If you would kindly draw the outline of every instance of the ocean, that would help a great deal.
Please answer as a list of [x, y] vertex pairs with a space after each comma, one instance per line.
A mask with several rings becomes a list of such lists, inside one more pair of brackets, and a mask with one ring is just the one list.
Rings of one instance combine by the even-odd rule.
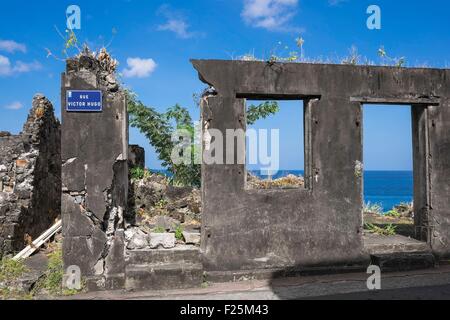
[[[391, 210], [394, 206], [404, 202], [411, 202], [413, 199], [413, 171], [364, 171], [364, 199], [365, 203], [378, 204], [382, 207], [385, 212]], [[303, 175], [303, 171], [297, 170], [281, 170], [271, 178], [276, 178], [274, 179], [290, 174], [299, 175]], [[259, 171], [250, 171], [254, 174], [262, 178], [266, 178], [268, 176], [261, 175]], [[167, 172], [163, 170], [151, 170], [163, 173]]]
[[[389, 211], [395, 206], [403, 202], [412, 202], [413, 198], [413, 171], [364, 171], [364, 199], [365, 203], [378, 204], [382, 207], [385, 212]], [[289, 174], [299, 175], [303, 175], [303, 171], [297, 170], [281, 170], [272, 178], [277, 178], [285, 176]], [[260, 177], [265, 178], [259, 171], [252, 171], [252, 173]]]

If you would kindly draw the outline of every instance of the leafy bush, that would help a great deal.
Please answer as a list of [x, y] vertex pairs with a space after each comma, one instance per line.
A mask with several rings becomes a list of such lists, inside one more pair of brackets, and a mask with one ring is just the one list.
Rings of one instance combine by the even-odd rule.
[[175, 238], [178, 240], [183, 240], [183, 234], [182, 234], [184, 230], [183, 231], [183, 226], [179, 225], [175, 230]]
[[366, 223], [365, 225], [365, 229], [370, 232], [376, 234], [383, 236], [391, 236], [396, 234], [396, 229], [397, 227], [391, 224], [389, 224], [383, 227], [378, 226], [370, 223]]
[[144, 178], [145, 174], [145, 169], [140, 167], [134, 167], [130, 169], [131, 178], [135, 180], [139, 180]]
[[275, 101], [266, 101], [257, 106], [253, 105], [248, 106], [247, 111], [247, 123], [251, 125], [252, 124], [253, 124], [258, 120], [267, 118], [267, 117], [276, 113], [279, 111], [279, 106], [277, 102]]
[[43, 284], [45, 289], [52, 294], [60, 294], [62, 291], [62, 284], [64, 272], [63, 267], [62, 250], [58, 248], [57, 250], [50, 254], [49, 258], [48, 265]]
[[[146, 136], [150, 143], [154, 148], [163, 165], [172, 175], [171, 182], [175, 185], [199, 187], [201, 182], [201, 166], [197, 160], [200, 154], [201, 146], [192, 143], [188, 151], [190, 151], [190, 163], [174, 164], [171, 158], [175, 144], [171, 137], [176, 130], [184, 130], [194, 136], [194, 124], [187, 109], [177, 104], [169, 109], [164, 113], [157, 112], [154, 108], [145, 106], [132, 91], [127, 91], [128, 110], [130, 117], [130, 125], [138, 129]], [[278, 112], [278, 104], [275, 102], [265, 102], [258, 106], [250, 106], [247, 113], [248, 123], [252, 124], [257, 120]], [[135, 174], [142, 174], [136, 171]]]
[[[145, 106], [141, 101], [139, 101], [134, 93], [127, 91], [128, 110], [130, 117], [130, 123], [132, 127], [136, 127], [146, 136], [150, 143], [155, 149], [163, 165], [173, 176], [173, 183], [179, 185], [185, 185], [200, 186], [200, 165], [194, 164], [194, 152], [191, 153], [191, 164], [174, 164], [171, 159], [172, 151], [175, 145], [172, 139], [172, 134], [178, 129], [184, 129], [194, 133], [194, 126], [188, 110], [178, 105], [168, 109], [166, 113], [159, 113], [153, 108]], [[175, 125], [172, 125], [171, 121], [175, 121]]]

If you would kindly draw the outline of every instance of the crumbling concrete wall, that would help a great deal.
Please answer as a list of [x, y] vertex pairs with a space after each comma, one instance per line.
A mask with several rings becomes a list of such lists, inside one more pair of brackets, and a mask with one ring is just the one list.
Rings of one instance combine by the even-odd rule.
[[129, 145], [129, 152], [128, 157], [129, 163], [129, 167], [136, 167], [145, 168], [145, 149], [142, 147], [138, 145]]
[[[122, 287], [124, 282], [125, 263], [124, 258], [124, 213], [127, 207], [128, 169], [128, 119], [125, 93], [121, 91], [115, 77], [115, 63], [106, 52], [102, 51], [99, 55], [95, 56], [89, 52], [85, 52], [77, 58], [68, 60], [66, 71], [62, 77], [62, 177], [63, 193], [62, 198], [63, 240], [63, 256], [65, 267], [73, 265], [79, 266], [83, 277], [87, 279], [89, 289], [112, 289]], [[94, 113], [84, 112], [66, 112], [66, 90], [101, 90], [103, 94], [103, 111]]]
[[0, 133], [0, 256], [19, 251], [24, 248], [26, 241], [30, 241], [36, 238], [53, 224], [60, 214], [61, 174], [60, 136], [60, 122], [55, 118], [52, 104], [43, 95], [37, 95], [33, 98], [32, 107], [22, 132], [18, 135], [12, 135], [6, 132]]
[[[438, 256], [450, 256], [450, 70], [338, 65], [228, 61], [193, 60], [201, 80], [216, 89], [216, 95], [204, 96], [202, 103], [203, 134], [210, 129], [218, 129], [225, 135], [227, 129], [246, 129], [245, 99], [303, 99], [305, 108], [305, 189], [281, 190], [247, 190], [246, 185], [246, 169], [244, 165], [202, 164], [202, 195], [203, 199], [202, 246], [206, 269], [221, 271], [266, 268], [282, 268], [356, 264], [367, 260], [369, 255], [364, 251], [362, 210], [363, 202], [362, 103], [412, 104], [413, 118], [418, 122], [412, 126], [415, 144], [422, 142], [414, 151], [415, 182], [420, 214], [419, 226], [428, 236], [428, 244]], [[224, 147], [223, 152], [225, 164], [226, 151]], [[245, 146], [239, 152], [245, 154]]]

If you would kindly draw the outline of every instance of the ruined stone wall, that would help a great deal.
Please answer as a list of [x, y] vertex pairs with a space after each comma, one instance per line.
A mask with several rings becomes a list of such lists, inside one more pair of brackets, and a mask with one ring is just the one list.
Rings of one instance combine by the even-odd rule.
[[136, 167], [145, 168], [145, 149], [138, 145], [129, 145], [129, 155], [128, 153], [129, 165], [131, 167]]
[[[124, 281], [125, 264], [124, 257], [124, 216], [127, 206], [128, 178], [128, 120], [125, 93], [121, 91], [115, 77], [115, 61], [103, 50], [97, 57], [87, 51], [78, 57], [67, 61], [66, 73], [62, 77], [62, 175], [63, 193], [62, 198], [63, 240], [63, 256], [65, 267], [75, 265], [80, 267], [83, 278], [87, 279], [89, 290], [122, 288]], [[67, 90], [101, 90], [103, 98], [103, 110], [99, 112], [66, 112], [66, 94]]]
[[52, 104], [43, 95], [36, 95], [33, 100], [31, 109], [27, 120], [23, 128], [23, 132], [18, 135], [12, 135], [6, 132], [0, 133], [0, 256], [19, 251], [24, 248], [26, 234], [29, 240], [34, 239], [51, 226], [60, 214], [61, 174], [60, 137], [60, 122], [55, 118]]
[[[437, 256], [450, 256], [450, 183], [450, 70], [294, 63], [276, 63], [210, 60], [192, 60], [201, 80], [215, 89], [215, 95], [204, 96], [202, 102], [202, 119], [204, 138], [208, 129], [218, 129], [226, 139], [227, 129], [246, 130], [246, 99], [269, 99], [304, 100], [305, 112], [305, 188], [285, 190], [250, 190], [247, 186], [245, 165], [234, 164], [202, 164], [202, 248], [205, 270], [222, 271], [271, 268], [300, 268], [331, 265], [348, 265], [367, 262], [370, 258], [364, 248], [362, 215], [363, 199], [362, 104], [411, 104], [413, 114], [415, 201], [414, 207], [421, 213], [416, 226], [428, 236], [427, 243]], [[245, 155], [245, 141], [240, 141], [238, 152]], [[225, 146], [222, 151], [224, 163], [228, 153]]]

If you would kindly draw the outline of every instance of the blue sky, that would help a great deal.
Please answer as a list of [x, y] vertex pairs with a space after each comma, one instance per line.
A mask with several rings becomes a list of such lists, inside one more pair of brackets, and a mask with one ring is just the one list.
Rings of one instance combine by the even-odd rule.
[[[204, 87], [189, 62], [190, 58], [232, 59], [250, 52], [258, 57], [267, 58], [274, 49], [289, 46], [288, 51], [295, 48], [295, 38], [303, 36], [305, 57], [338, 59], [346, 55], [350, 47], [356, 46], [360, 54], [378, 62], [377, 51], [383, 45], [389, 55], [395, 57], [405, 56], [408, 65], [426, 65], [436, 67], [448, 67], [450, 63], [450, 20], [448, 16], [450, 3], [439, 0], [420, 1], [310, 0], [245, 0], [173, 1], [141, 0], [87, 1], [49, 1], [3, 2], [0, 14], [0, 129], [18, 133], [25, 120], [33, 95], [38, 92], [44, 93], [54, 104], [59, 117], [59, 99], [60, 75], [64, 68], [64, 63], [52, 58], [46, 58], [46, 47], [61, 57], [63, 42], [55, 30], [55, 25], [64, 32], [66, 24], [65, 10], [69, 5], [75, 4], [81, 7], [82, 29], [77, 33], [79, 39], [98, 49], [111, 41], [113, 27], [117, 32], [108, 50], [120, 61], [119, 71], [124, 74], [123, 82], [135, 91], [145, 103], [162, 111], [176, 103], [188, 107], [194, 118], [198, 118], [199, 111], [191, 97]], [[372, 146], [365, 151], [365, 169], [411, 169], [411, 134], [409, 110], [404, 107], [366, 107], [365, 112], [365, 144]], [[303, 156], [293, 137], [301, 135], [301, 128], [293, 122], [290, 112], [284, 109], [278, 115], [259, 124], [268, 128], [278, 128], [280, 123], [291, 122], [281, 129], [281, 169], [303, 168]], [[371, 3], [381, 7], [382, 30], [368, 30], [366, 9]], [[135, 130], [131, 130], [130, 142], [145, 145], [147, 152], [147, 167], [159, 168], [159, 161], [145, 139]]]

